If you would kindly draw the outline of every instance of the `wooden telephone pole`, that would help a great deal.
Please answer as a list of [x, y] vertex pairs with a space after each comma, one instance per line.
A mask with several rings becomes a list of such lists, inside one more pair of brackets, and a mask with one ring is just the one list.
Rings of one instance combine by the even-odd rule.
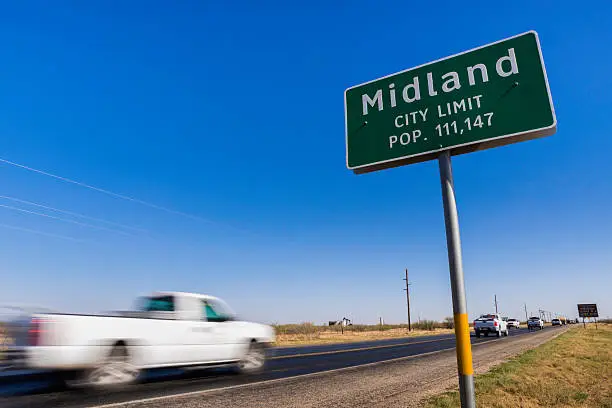
[[408, 270], [406, 267], [405, 272], [405, 277], [404, 279], [406, 284], [406, 288], [404, 289], [406, 292], [407, 310], [408, 322], [408, 327], [410, 332], [411, 330], [411, 320], [410, 309], [409, 288], [408, 274]]

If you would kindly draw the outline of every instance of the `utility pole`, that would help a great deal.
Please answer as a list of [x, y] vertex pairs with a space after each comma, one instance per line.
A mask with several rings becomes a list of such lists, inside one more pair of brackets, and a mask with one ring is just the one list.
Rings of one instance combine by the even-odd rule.
[[498, 313], [498, 305], [497, 301], [496, 294], [494, 295], [495, 309], [497, 315]]
[[407, 308], [408, 324], [408, 328], [410, 332], [411, 330], [411, 320], [410, 309], [409, 288], [408, 274], [408, 270], [406, 267], [405, 272], [405, 279], [404, 277], [406, 287], [405, 288], [406, 294]]
[[528, 316], [526, 304], [525, 302], [524, 307], [525, 311], [526, 323], [528, 320]]

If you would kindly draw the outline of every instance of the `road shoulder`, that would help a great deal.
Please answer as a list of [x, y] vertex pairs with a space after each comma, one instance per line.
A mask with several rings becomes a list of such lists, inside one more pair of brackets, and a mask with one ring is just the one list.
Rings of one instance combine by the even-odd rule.
[[[310, 407], [376, 407], [385, 408], [389, 406], [420, 407], [424, 399], [448, 389], [456, 384], [456, 359], [454, 349], [422, 356], [402, 358], [392, 361], [293, 378], [254, 384], [180, 396], [112, 405], [115, 407], [196, 407], [200, 408], [228, 406], [239, 408]], [[535, 347], [564, 332], [565, 328], [500, 339], [478, 344], [473, 347], [475, 371], [481, 373], [513, 356]]]

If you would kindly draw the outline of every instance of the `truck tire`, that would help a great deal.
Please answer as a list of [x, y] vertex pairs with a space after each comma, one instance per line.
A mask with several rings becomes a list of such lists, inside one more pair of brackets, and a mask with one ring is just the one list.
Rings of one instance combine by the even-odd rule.
[[84, 372], [81, 383], [88, 388], [100, 389], [117, 388], [128, 386], [136, 382], [140, 374], [140, 370], [131, 364], [128, 349], [124, 343], [120, 342], [113, 346], [107, 357], [95, 367]]
[[237, 368], [239, 373], [244, 374], [255, 374], [260, 373], [264, 370], [266, 361], [266, 357], [265, 348], [263, 344], [252, 341], [250, 344], [247, 352], [238, 363]]
[[481, 337], [481, 335], [480, 331], [476, 330], [475, 333], [476, 337], [479, 338]]

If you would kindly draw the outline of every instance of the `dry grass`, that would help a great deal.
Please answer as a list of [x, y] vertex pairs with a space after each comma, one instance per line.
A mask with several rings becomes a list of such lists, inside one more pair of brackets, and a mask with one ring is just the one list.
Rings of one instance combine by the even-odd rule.
[[[612, 408], [612, 325], [599, 324], [599, 328], [595, 330], [595, 325], [588, 325], [586, 330], [581, 327], [576, 327], [553, 340], [494, 368], [489, 372], [476, 378], [476, 395], [478, 407], [603, 407]], [[426, 406], [430, 408], [447, 408], [460, 406], [458, 393], [454, 391], [432, 398]]]
[[436, 334], [442, 334], [453, 333], [454, 330], [434, 327], [437, 325], [428, 325], [429, 329], [414, 329], [409, 333], [407, 326], [401, 325], [385, 325], [381, 326], [371, 325], [361, 325], [351, 326], [344, 328], [344, 334], [340, 327], [317, 326], [307, 323], [287, 325], [275, 325], [276, 333], [276, 346], [292, 346], [355, 342], [372, 340], [422, 336]]

